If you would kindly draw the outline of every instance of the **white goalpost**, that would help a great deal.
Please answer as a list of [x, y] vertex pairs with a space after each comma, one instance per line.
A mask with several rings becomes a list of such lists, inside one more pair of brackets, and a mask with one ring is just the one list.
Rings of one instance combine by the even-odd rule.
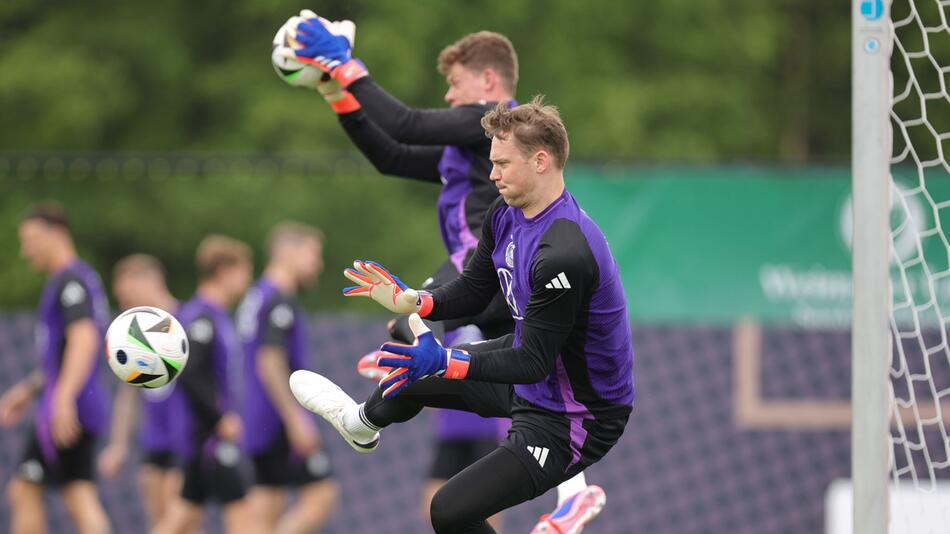
[[854, 205], [852, 361], [852, 434], [853, 532], [864, 534], [950, 532], [950, 345], [950, 242], [943, 224], [950, 225], [950, 32], [950, 0], [852, 0], [852, 178]]
[[886, 6], [872, 0], [852, 0], [852, 188], [854, 225], [852, 247], [853, 293], [852, 342], [852, 433], [853, 533], [886, 534], [888, 522], [888, 423], [890, 407], [887, 379], [891, 356], [891, 340], [889, 328], [891, 296], [889, 277], [890, 238], [889, 215], [891, 202], [889, 168], [891, 145], [891, 130], [889, 120], [889, 60], [892, 42], [890, 24]]

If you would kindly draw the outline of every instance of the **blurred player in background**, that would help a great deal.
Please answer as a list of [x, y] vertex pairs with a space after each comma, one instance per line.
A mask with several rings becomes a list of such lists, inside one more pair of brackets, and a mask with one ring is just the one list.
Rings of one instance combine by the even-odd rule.
[[[311, 362], [306, 315], [296, 300], [296, 294], [315, 283], [323, 268], [323, 236], [319, 229], [293, 222], [277, 225], [271, 232], [267, 242], [269, 260], [262, 276], [247, 293], [238, 309], [237, 324], [245, 351], [243, 418], [254, 430], [245, 433], [244, 443], [255, 467], [255, 484], [248, 498], [249, 509], [261, 532], [273, 532], [281, 534], [300, 534], [314, 532], [325, 524], [335, 506], [339, 489], [331, 476], [330, 462], [322, 447], [313, 416], [295, 401], [287, 383], [292, 371], [310, 366]], [[284, 513], [289, 490], [298, 490], [298, 497], [292, 508]]]
[[24, 418], [35, 397], [40, 397], [23, 456], [7, 490], [12, 512], [11, 532], [15, 534], [32, 534], [46, 531], [43, 486], [59, 489], [67, 510], [80, 534], [99, 534], [111, 531], [109, 521], [103, 509], [95, 486], [93, 470], [96, 438], [108, 425], [108, 397], [98, 375], [98, 365], [102, 358], [102, 341], [109, 318], [108, 304], [99, 277], [93, 269], [78, 257], [65, 213], [57, 203], [42, 203], [32, 208], [22, 220], [19, 227], [21, 254], [35, 270], [47, 273], [49, 277], [41, 298], [37, 322], [37, 337], [40, 368], [6, 392], [0, 400], [0, 425], [11, 427]]
[[[300, 48], [282, 50], [285, 57], [293, 57], [327, 72], [329, 76], [298, 75], [287, 81], [293, 85], [317, 88], [338, 115], [341, 125], [354, 143], [381, 173], [442, 184], [437, 206], [441, 235], [450, 259], [422, 287], [431, 290], [456, 279], [475, 249], [488, 208], [499, 194], [489, 177], [492, 166], [489, 160], [490, 143], [480, 123], [481, 118], [498, 102], [513, 106], [518, 77], [517, 55], [509, 39], [498, 33], [483, 31], [467, 35], [442, 50], [436, 64], [449, 86], [443, 99], [451, 106], [447, 109], [411, 109], [377, 85], [361, 61], [351, 56], [352, 39], [331, 33], [326, 22], [306, 11], [288, 21], [283, 30], [286, 35], [293, 35]], [[472, 334], [458, 331], [461, 326], [476, 325], [482, 332], [474, 336], [497, 337], [512, 332], [513, 325], [502, 295], [497, 293], [488, 306], [469, 317], [458, 318], [434, 326], [447, 345], [474, 340]], [[558, 505], [596, 503], [590, 518], [596, 516], [605, 501], [602, 488], [595, 486], [588, 487], [582, 472], [558, 489]], [[455, 450], [445, 450], [445, 440], [440, 440], [437, 458], [451, 455], [468, 462], [478, 459], [477, 445]], [[390, 332], [395, 339], [407, 343], [413, 341], [404, 317], [394, 322]], [[485, 426], [472, 415], [454, 413], [445, 416], [460, 418], [458, 426]], [[435, 464], [431, 478], [436, 481], [446, 474]], [[368, 370], [374, 362], [363, 361], [361, 367]], [[540, 532], [546, 528], [547, 519], [539, 523]], [[558, 509], [551, 516], [563, 517]], [[584, 491], [584, 498], [573, 498]], [[437, 486], [430, 482], [428, 490]]]
[[248, 482], [241, 470], [242, 457], [240, 443], [243, 427], [239, 414], [235, 380], [239, 374], [236, 366], [243, 364], [240, 343], [228, 311], [244, 293], [252, 279], [252, 251], [245, 243], [220, 235], [209, 235], [200, 242], [196, 253], [199, 281], [195, 296], [180, 307], [177, 318], [188, 333], [189, 361], [179, 378], [172, 402], [180, 402], [179, 409], [172, 409], [176, 449], [183, 463], [183, 480], [181, 493], [153, 532], [162, 534], [199, 531], [203, 517], [202, 508], [209, 500], [221, 504], [225, 530], [229, 533], [249, 532], [253, 524], [244, 501]]
[[[344, 274], [357, 285], [344, 290], [345, 295], [369, 297], [394, 313], [411, 313], [409, 324], [416, 339], [413, 345], [386, 342], [380, 349], [389, 354], [378, 364], [395, 368], [361, 406], [333, 383], [311, 371], [296, 371], [291, 377], [291, 390], [303, 405], [327, 419], [357, 452], [372, 452], [378, 445], [382, 427], [409, 420], [427, 406], [463, 409], [485, 416], [511, 417], [513, 426], [501, 446], [448, 481], [434, 497], [431, 509], [433, 526], [438, 533], [495, 532], [485, 520], [496, 512], [535, 498], [603, 458], [623, 433], [633, 402], [633, 354], [627, 306], [619, 271], [603, 234], [565, 188], [563, 171], [569, 152], [568, 134], [556, 109], [538, 100], [513, 108], [501, 103], [481, 120], [491, 137], [492, 178], [502, 197], [491, 206], [477, 250], [459, 278], [429, 293], [409, 288], [377, 263], [358, 261]], [[425, 326], [420, 316], [438, 319], [469, 316], [481, 309], [501, 290], [516, 324], [515, 334], [446, 350]]]
[[[138, 444], [143, 453], [142, 463], [138, 475], [140, 490], [150, 528], [155, 527], [181, 489], [181, 474], [173, 450], [171, 419], [171, 395], [175, 387], [174, 383], [156, 389], [147, 389], [120, 385], [114, 404], [110, 441], [99, 456], [99, 471], [107, 480], [117, 477], [128, 456], [130, 438], [136, 425], [139, 427]], [[113, 293], [121, 310], [142, 306], [153, 306], [175, 314], [180, 304], [167, 288], [164, 268], [157, 258], [144, 254], [133, 254], [118, 261], [113, 268]], [[140, 396], [142, 400], [142, 408], [139, 414]]]

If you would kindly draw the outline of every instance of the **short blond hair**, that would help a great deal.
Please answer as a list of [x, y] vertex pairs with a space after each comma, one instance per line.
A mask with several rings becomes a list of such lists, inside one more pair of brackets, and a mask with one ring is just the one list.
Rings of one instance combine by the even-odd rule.
[[148, 274], [157, 275], [164, 283], [165, 279], [165, 271], [163, 266], [157, 258], [148, 254], [136, 253], [125, 257], [116, 262], [113, 268], [112, 275], [114, 280], [128, 276], [139, 276]]
[[295, 221], [285, 221], [274, 226], [270, 231], [267, 238], [266, 243], [268, 254], [272, 256], [278, 246], [287, 243], [298, 243], [309, 240], [313, 240], [322, 245], [325, 241], [325, 237], [323, 233], [319, 228]]
[[528, 103], [512, 108], [506, 103], [500, 103], [481, 119], [481, 124], [489, 138], [498, 137], [503, 140], [507, 140], [509, 136], [513, 136], [516, 145], [526, 157], [543, 148], [553, 156], [558, 170], [565, 167], [569, 154], [569, 141], [567, 132], [556, 106], [545, 104], [543, 95], [537, 95]]
[[252, 249], [244, 242], [220, 234], [209, 234], [200, 242], [196, 252], [196, 263], [200, 280], [205, 280], [214, 276], [220, 268], [244, 263], [252, 264]]
[[514, 94], [519, 75], [518, 58], [511, 41], [506, 36], [486, 30], [466, 35], [442, 50], [438, 56], [437, 69], [443, 75], [447, 75], [453, 65], [460, 64], [468, 69], [479, 70], [491, 67], [502, 79], [507, 90]]

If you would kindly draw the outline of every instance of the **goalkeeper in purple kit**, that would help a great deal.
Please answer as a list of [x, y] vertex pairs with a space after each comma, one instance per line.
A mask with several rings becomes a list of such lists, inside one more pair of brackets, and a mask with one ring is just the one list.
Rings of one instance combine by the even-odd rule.
[[[426, 406], [466, 410], [488, 417], [511, 417], [512, 429], [498, 448], [447, 482], [434, 497], [431, 510], [435, 532], [494, 532], [485, 520], [493, 514], [534, 498], [600, 460], [621, 437], [633, 405], [633, 353], [627, 307], [618, 267], [599, 228], [564, 187], [563, 170], [568, 154], [568, 135], [556, 109], [538, 100], [513, 108], [501, 103], [480, 121], [491, 138], [491, 178], [501, 196], [489, 209], [476, 250], [459, 278], [430, 292], [412, 290], [379, 264], [359, 260], [344, 274], [358, 285], [343, 290], [347, 295], [370, 297], [394, 313], [411, 313], [409, 324], [416, 338], [413, 344], [385, 343], [380, 350], [389, 353], [379, 364], [394, 368], [364, 403], [358, 404], [328, 379], [307, 370], [291, 374], [290, 387], [299, 402], [331, 423], [356, 451], [371, 452], [379, 445], [381, 431], [390, 424], [408, 421]], [[445, 348], [420, 319], [442, 320], [477, 314], [500, 291], [516, 324], [514, 333], [490, 341]]]

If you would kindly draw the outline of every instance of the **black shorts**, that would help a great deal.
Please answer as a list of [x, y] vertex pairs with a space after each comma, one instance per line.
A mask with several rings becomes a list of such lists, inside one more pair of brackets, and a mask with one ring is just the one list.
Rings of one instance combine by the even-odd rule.
[[147, 465], [155, 469], [165, 471], [174, 469], [178, 466], [174, 454], [170, 451], [152, 451], [144, 453], [142, 463]]
[[213, 501], [223, 504], [234, 502], [244, 497], [248, 486], [248, 478], [244, 473], [242, 463], [242, 454], [238, 446], [230, 443], [219, 443], [210, 451], [202, 451], [194, 458], [185, 462], [183, 472], [182, 498], [194, 504], [201, 505], [208, 501]]
[[429, 474], [430, 479], [446, 480], [454, 476], [473, 463], [486, 455], [498, 447], [498, 440], [494, 438], [474, 438], [470, 439], [445, 440], [437, 442], [435, 455]]
[[420, 384], [429, 380], [435, 385], [453, 388], [458, 401], [465, 405], [439, 406], [457, 409], [465, 409], [486, 417], [511, 417], [512, 424], [505, 439], [499, 445], [514, 453], [526, 468], [531, 477], [534, 497], [539, 496], [562, 482], [571, 478], [602, 458], [620, 437], [627, 422], [627, 416], [604, 420], [587, 419], [582, 423], [586, 434], [579, 448], [572, 447], [571, 422], [566, 416], [530, 405], [515, 395], [513, 386], [474, 381], [434, 379], [425, 379]]
[[55, 448], [55, 458], [49, 460], [43, 455], [42, 450], [35, 428], [30, 427], [27, 441], [17, 469], [18, 475], [28, 481], [40, 484], [57, 487], [76, 481], [93, 481], [96, 449], [96, 437], [84, 430], [74, 444], [65, 448]]
[[[508, 417], [513, 421], [507, 435], [500, 445], [513, 453], [525, 467], [531, 479], [531, 493], [536, 497], [574, 476], [602, 458], [620, 438], [629, 416], [629, 411], [622, 415], [609, 418], [573, 420], [564, 415], [534, 406], [516, 395], [513, 385], [463, 380], [447, 380], [439, 378], [427, 378], [414, 383], [390, 401], [383, 401], [376, 391], [367, 403], [365, 410], [370, 419], [397, 421], [411, 417], [424, 406], [469, 411], [485, 417]], [[476, 352], [510, 347], [514, 337], [510, 335], [473, 345], [460, 345], [459, 348]]]
[[572, 430], [570, 420], [564, 416], [536, 408], [516, 396], [511, 388], [513, 401], [512, 412], [512, 426], [501, 446], [514, 453], [531, 474], [535, 489], [535, 497], [573, 477], [601, 459], [616, 444], [623, 432], [629, 415], [605, 419], [587, 419], [582, 421], [583, 435], [579, 448], [572, 444]]
[[255, 484], [263, 486], [282, 487], [290, 487], [295, 488], [326, 479], [332, 476], [331, 464], [325, 450], [320, 450], [306, 458], [302, 458], [292, 451], [286, 435], [282, 432], [274, 444], [265, 451], [261, 453], [253, 455], [253, 461], [255, 472]]

